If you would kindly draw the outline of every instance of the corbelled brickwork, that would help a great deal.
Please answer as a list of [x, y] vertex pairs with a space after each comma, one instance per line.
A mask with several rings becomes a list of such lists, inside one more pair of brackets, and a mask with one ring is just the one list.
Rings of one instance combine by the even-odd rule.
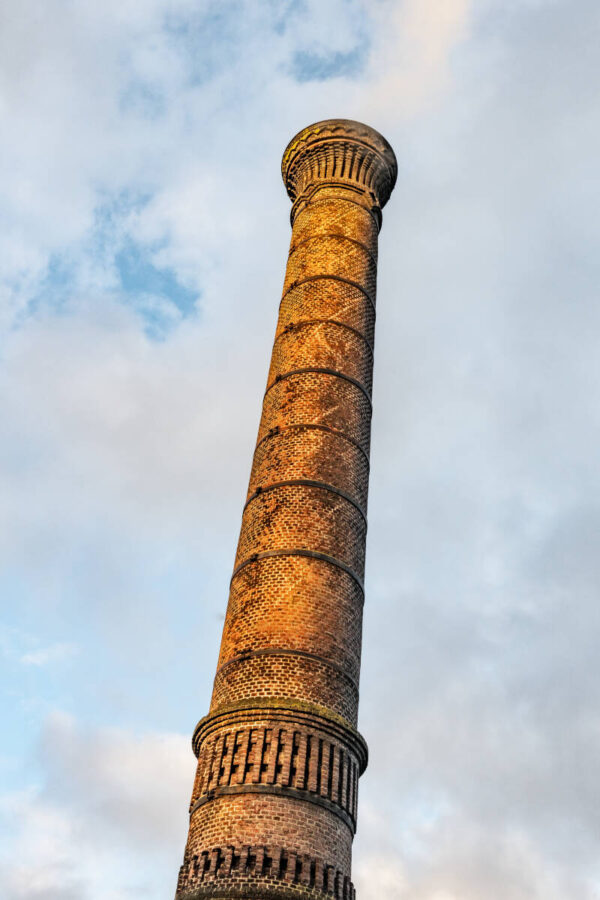
[[360, 664], [368, 481], [377, 250], [381, 213], [396, 180], [396, 161], [389, 144], [372, 128], [346, 120], [332, 120], [307, 127], [290, 142], [282, 161], [283, 178], [292, 202], [292, 238], [274, 346], [234, 570], [210, 712], [198, 725], [192, 743], [199, 762], [190, 807], [189, 835], [176, 898], [334, 898], [352, 900], [356, 895], [350, 879], [352, 839], [356, 828], [358, 781], [367, 764], [367, 745], [356, 730]]

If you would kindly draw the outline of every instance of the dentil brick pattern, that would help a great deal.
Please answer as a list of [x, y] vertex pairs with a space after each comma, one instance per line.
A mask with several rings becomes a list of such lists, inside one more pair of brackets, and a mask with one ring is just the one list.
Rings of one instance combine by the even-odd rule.
[[192, 743], [199, 762], [190, 805], [190, 831], [177, 886], [177, 900], [197, 898], [332, 898], [352, 900], [351, 847], [356, 827], [358, 780], [367, 765], [367, 745], [356, 730], [360, 664], [368, 482], [377, 251], [381, 212], [396, 181], [396, 161], [390, 145], [372, 128], [346, 120], [329, 120], [306, 128], [291, 141], [283, 156], [282, 173], [293, 206], [291, 244], [258, 437], [243, 516], [210, 712], [197, 726]]

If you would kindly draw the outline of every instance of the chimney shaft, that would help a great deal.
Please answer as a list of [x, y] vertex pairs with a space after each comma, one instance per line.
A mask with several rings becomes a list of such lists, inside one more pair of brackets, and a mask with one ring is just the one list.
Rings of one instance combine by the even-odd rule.
[[284, 181], [292, 202], [292, 237], [278, 322], [234, 569], [210, 711], [198, 724], [192, 743], [199, 762], [191, 800], [189, 837], [178, 883], [177, 900], [207, 897], [236, 898], [335, 898], [349, 900], [356, 896], [350, 879], [352, 842], [356, 826], [358, 779], [366, 767], [368, 748], [356, 729], [360, 664], [370, 433], [377, 248], [382, 211], [396, 180], [396, 161], [390, 145], [372, 128], [347, 120], [327, 120], [304, 129], [288, 145], [281, 164]]

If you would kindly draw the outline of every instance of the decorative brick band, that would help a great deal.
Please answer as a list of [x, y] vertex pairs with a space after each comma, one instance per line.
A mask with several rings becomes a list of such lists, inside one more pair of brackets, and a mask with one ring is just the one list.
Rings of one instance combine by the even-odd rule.
[[[204, 897], [258, 896], [273, 898], [293, 896], [309, 897], [322, 895], [339, 900], [355, 900], [356, 893], [350, 878], [339, 869], [319, 858], [313, 858], [293, 850], [280, 847], [250, 846], [237, 847], [230, 846], [205, 849], [186, 860], [180, 870], [177, 896], [183, 898]], [[222, 886], [224, 892], [218, 891], [218, 885]], [[288, 889], [281, 893], [277, 887]]]
[[297, 726], [322, 732], [333, 740], [344, 744], [356, 758], [359, 768], [359, 776], [366, 769], [368, 758], [367, 744], [361, 734], [347, 721], [324, 707], [302, 701], [295, 701], [283, 698], [258, 698], [254, 701], [242, 701], [222, 706], [213, 710], [199, 721], [194, 731], [192, 742], [194, 753], [198, 757], [203, 744], [210, 737], [223, 730], [232, 730], [238, 727], [243, 728], [251, 722], [273, 722], [281, 726], [288, 724], [292, 727]]
[[293, 710], [251, 710], [220, 714], [208, 717], [199, 724], [194, 737], [194, 748], [199, 760], [197, 775], [190, 807], [190, 815], [207, 803], [228, 795], [247, 793], [268, 793], [322, 806], [342, 820], [353, 835], [356, 829], [358, 779], [366, 764], [366, 745], [357, 733], [330, 721]]

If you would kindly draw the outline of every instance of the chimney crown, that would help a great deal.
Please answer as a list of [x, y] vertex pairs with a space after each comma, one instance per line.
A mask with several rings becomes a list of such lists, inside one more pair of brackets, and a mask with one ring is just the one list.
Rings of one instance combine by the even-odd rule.
[[301, 130], [288, 144], [282, 159], [282, 176], [289, 196], [293, 203], [292, 222], [300, 206], [317, 192], [327, 188], [346, 189], [356, 194], [357, 201], [370, 207], [380, 220], [380, 212], [387, 201], [395, 185], [397, 174], [397, 161], [391, 146], [379, 132], [372, 128], [356, 121], [344, 119], [330, 119], [315, 123]]

